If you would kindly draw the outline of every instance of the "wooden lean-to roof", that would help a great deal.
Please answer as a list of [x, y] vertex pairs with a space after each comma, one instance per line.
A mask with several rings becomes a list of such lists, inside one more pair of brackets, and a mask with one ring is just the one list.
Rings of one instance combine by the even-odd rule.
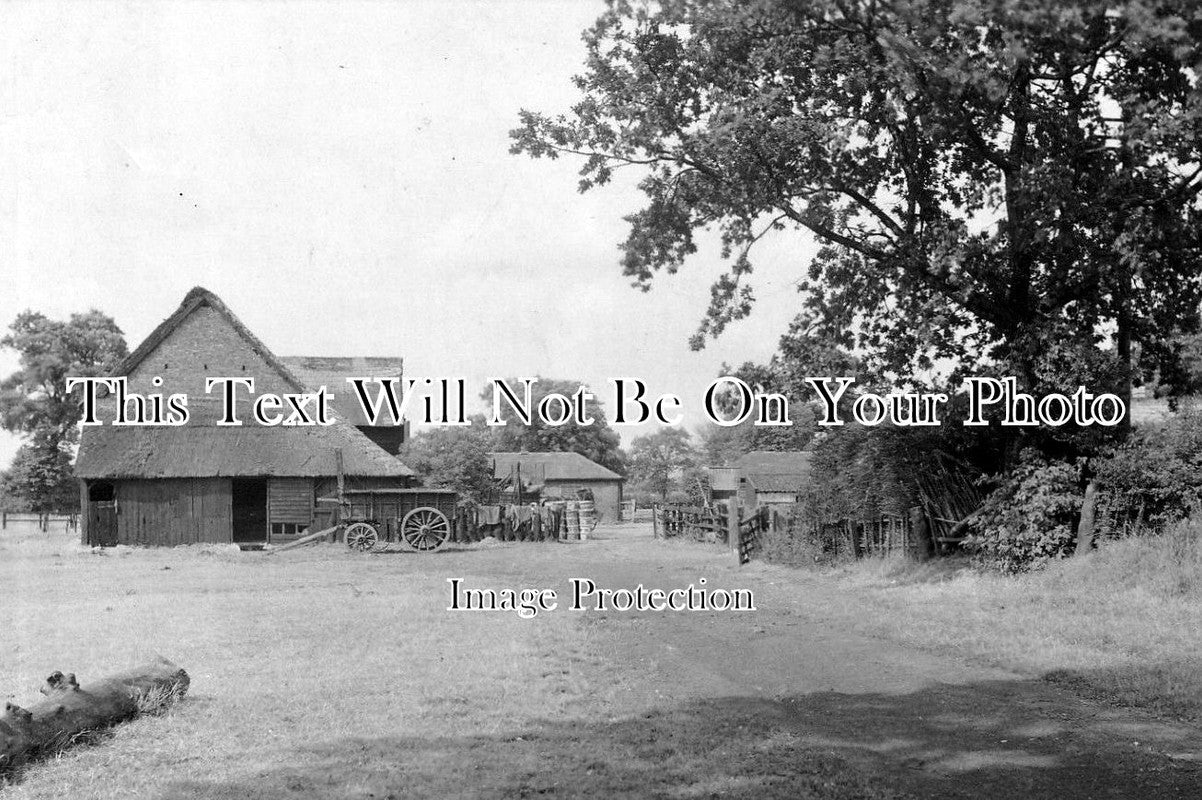
[[759, 491], [768, 492], [798, 492], [810, 477], [812, 453], [808, 451], [752, 451], [739, 458], [734, 464], [745, 478]]
[[[337, 450], [342, 454], [344, 475], [363, 477], [412, 477], [414, 472], [394, 456], [385, 452], [347, 421], [339, 418], [329, 426], [261, 426], [249, 419], [241, 426], [216, 426], [213, 413], [196, 413], [185, 426], [119, 427], [108, 424], [84, 427], [75, 472], [80, 478], [173, 478], [230, 476], [313, 477], [334, 476], [337, 472]], [[217, 296], [198, 286], [189, 292], [177, 311], [165, 320], [112, 372], [112, 376], [127, 376], [162, 343], [176, 333], [185, 320], [203, 306], [212, 309], [222, 317], [293, 391], [305, 391], [306, 385], [245, 327]], [[189, 397], [189, 409], [195, 411], [210, 410], [216, 398]]]

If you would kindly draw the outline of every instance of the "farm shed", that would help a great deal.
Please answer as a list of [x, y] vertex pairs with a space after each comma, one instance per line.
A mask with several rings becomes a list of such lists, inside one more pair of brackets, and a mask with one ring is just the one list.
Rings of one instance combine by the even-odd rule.
[[[790, 504], [797, 502], [804, 484], [808, 481], [811, 467], [810, 463], [812, 454], [808, 451], [752, 451], [739, 458], [734, 464], [738, 477], [738, 495], [742, 505], [753, 508], [761, 505]], [[724, 478], [729, 482], [729, 477], [724, 474]]]
[[522, 484], [529, 486], [542, 486], [542, 498], [574, 498], [578, 489], [588, 489], [592, 491], [597, 512], [604, 521], [615, 521], [619, 519], [623, 488], [623, 477], [576, 452], [495, 452], [490, 454], [494, 465], [493, 470], [494, 478], [504, 479], [520, 470]]
[[[327, 522], [330, 512], [316, 504], [316, 497], [333, 492], [340, 467], [347, 485], [365, 488], [409, 486], [415, 473], [365, 435], [335, 407], [336, 422], [330, 425], [264, 427], [247, 418], [242, 426], [219, 426], [221, 398], [205, 393], [206, 376], [253, 376], [256, 392], [298, 393], [310, 388], [264, 346], [213, 293], [198, 287], [190, 291], [179, 308], [150, 334], [111, 374], [128, 378], [131, 393], [187, 393], [190, 420], [183, 426], [114, 426], [116, 397], [99, 400], [101, 426], [84, 426], [76, 467], [83, 508], [81, 540], [90, 545], [174, 545], [207, 542], [253, 545], [294, 540], [307, 526]], [[250, 410], [240, 406], [240, 416], [249, 417]]]

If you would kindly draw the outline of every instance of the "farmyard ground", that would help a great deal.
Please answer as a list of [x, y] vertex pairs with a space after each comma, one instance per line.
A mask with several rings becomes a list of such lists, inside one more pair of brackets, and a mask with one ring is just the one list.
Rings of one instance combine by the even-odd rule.
[[[331, 545], [269, 556], [218, 549], [112, 550], [97, 556], [61, 535], [0, 534], [0, 621], [6, 653], [0, 665], [0, 694], [31, 702], [41, 679], [53, 669], [78, 672], [82, 682], [161, 652], [189, 670], [194, 681], [188, 699], [163, 717], [144, 718], [118, 728], [108, 739], [37, 766], [0, 792], [0, 798], [69, 798], [742, 797], [1197, 797], [1202, 783], [1202, 736], [1195, 724], [1092, 701], [1044, 679], [1018, 655], [1009, 660], [969, 642], [964, 650], [898, 633], [924, 630], [940, 612], [889, 586], [759, 564], [738, 569], [722, 547], [652, 540], [649, 527], [608, 527], [587, 543], [486, 545], [431, 555], [351, 553]], [[710, 586], [750, 587], [760, 609], [753, 614], [574, 613], [561, 609], [526, 621], [511, 613], [448, 613], [446, 577], [462, 577], [475, 586], [565, 588], [574, 575], [608, 586], [676, 588], [706, 576]]]

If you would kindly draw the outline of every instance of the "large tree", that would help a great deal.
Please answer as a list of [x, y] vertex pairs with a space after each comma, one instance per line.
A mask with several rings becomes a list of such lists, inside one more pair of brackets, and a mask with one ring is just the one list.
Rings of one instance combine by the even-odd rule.
[[0, 346], [15, 350], [19, 357], [19, 370], [0, 381], [0, 427], [17, 434], [51, 436], [59, 443], [75, 443], [78, 435], [77, 425], [81, 412], [78, 395], [67, 391], [66, 378], [106, 375], [128, 352], [123, 334], [112, 318], [95, 309], [85, 313], [74, 314], [66, 321], [53, 320], [38, 312], [23, 311], [10, 326], [9, 333], [0, 340]]
[[810, 233], [821, 245], [801, 283], [800, 314], [791, 334], [808, 354], [833, 348], [856, 352], [874, 372], [904, 383], [937, 367], [1013, 370], [1030, 390], [1077, 381], [1129, 384], [1134, 353], [1173, 387], [1185, 388], [1177, 342], [1197, 329], [1202, 287], [1200, 248], [1202, 7], [1190, 0], [912, 0], [669, 0], [647, 5], [611, 0], [608, 9], [586, 34], [587, 66], [576, 82], [583, 96], [566, 117], [523, 111], [512, 150], [537, 157], [582, 156], [582, 191], [607, 183], [620, 166], [641, 170], [646, 207], [627, 217], [631, 231], [621, 247], [623, 271], [646, 289], [658, 271], [675, 272], [697, 248], [698, 231], [716, 227], [731, 268], [718, 282], [693, 346], [750, 312], [753, 244], [772, 231], [790, 227]]
[[698, 455], [690, 441], [691, 437], [688, 431], [681, 428], [672, 427], [637, 437], [632, 441], [629, 456], [629, 477], [649, 492], [666, 500], [671, 490], [685, 488], [685, 476], [690, 467], [697, 467]]
[[26, 311], [17, 316], [0, 346], [18, 351], [20, 369], [0, 382], [0, 426], [26, 439], [3, 478], [6, 493], [41, 513], [74, 508], [78, 497], [72, 485], [71, 448], [78, 438], [78, 423], [81, 413], [78, 392], [67, 392], [67, 378], [105, 375], [128, 353], [124, 337], [112, 318], [97, 310], [73, 315], [66, 321], [53, 320], [38, 312]]
[[0, 473], [0, 496], [14, 500], [14, 507], [6, 510], [26, 510], [42, 514], [57, 512], [74, 512], [79, 506], [78, 485], [73, 475], [71, 454], [65, 445], [50, 435], [36, 434], [20, 446], [8, 469]]

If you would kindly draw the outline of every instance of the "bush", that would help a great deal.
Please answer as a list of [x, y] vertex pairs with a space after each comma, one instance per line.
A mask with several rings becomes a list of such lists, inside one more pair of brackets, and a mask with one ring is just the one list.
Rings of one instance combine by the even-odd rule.
[[1202, 413], [1188, 408], [1162, 426], [1136, 432], [1129, 442], [1096, 464], [1096, 480], [1103, 497], [1099, 517], [1102, 534], [1119, 535], [1143, 532], [1158, 532], [1186, 517], [1202, 498]]
[[815, 524], [809, 520], [803, 508], [794, 505], [784, 514], [790, 523], [786, 526], [770, 526], [762, 535], [762, 556], [766, 561], [795, 567], [821, 565], [853, 560], [855, 556], [851, 525], [842, 523]]
[[1049, 461], [1032, 449], [1020, 454], [1018, 466], [1002, 478], [1000, 487], [990, 495], [979, 514], [972, 522], [964, 547], [974, 554], [977, 565], [1009, 573], [1020, 572], [1071, 553], [1075, 539], [1075, 525], [1080, 512], [1082, 498], [1079, 486], [1079, 470], [1072, 464], [1060, 461]]

